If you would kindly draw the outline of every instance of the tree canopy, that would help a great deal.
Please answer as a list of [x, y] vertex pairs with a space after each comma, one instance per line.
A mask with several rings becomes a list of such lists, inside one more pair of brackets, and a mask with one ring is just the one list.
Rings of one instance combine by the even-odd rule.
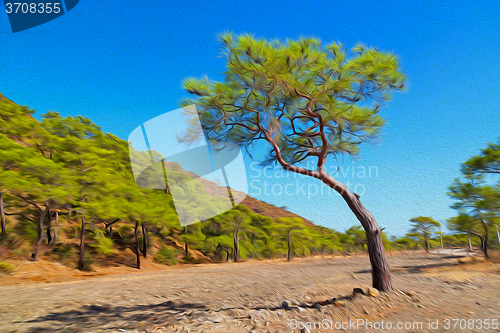
[[489, 240], [494, 236], [500, 225], [500, 144], [489, 143], [487, 148], [481, 150], [480, 154], [472, 157], [462, 164], [461, 171], [461, 177], [456, 179], [450, 187], [448, 194], [456, 201], [451, 207], [457, 210], [458, 216], [448, 219], [448, 224], [450, 229], [462, 232], [466, 232], [479, 238], [481, 242], [481, 247], [486, 257], [488, 257]]
[[404, 87], [405, 78], [401, 71], [397, 56], [361, 45], [355, 46], [350, 54], [339, 42], [323, 46], [319, 40], [310, 38], [284, 42], [256, 39], [249, 35], [235, 37], [231, 34], [223, 34], [221, 39], [228, 68], [223, 82], [211, 81], [207, 78], [201, 79], [190, 78], [184, 81], [184, 88], [197, 98], [183, 101], [184, 105], [196, 104], [202, 125], [210, 140], [234, 142], [247, 147], [257, 140], [264, 140], [270, 143], [268, 161], [276, 161], [288, 167], [309, 157], [319, 158], [318, 166], [322, 166], [329, 155], [348, 153], [357, 154], [361, 143], [374, 138], [384, 123], [379, 113], [382, 103], [389, 100], [390, 92]]
[[442, 225], [439, 222], [430, 217], [421, 216], [410, 219], [412, 227], [411, 231], [408, 235], [416, 238], [424, 243], [426, 251], [430, 250], [429, 249], [429, 240], [435, 236], [436, 229]]

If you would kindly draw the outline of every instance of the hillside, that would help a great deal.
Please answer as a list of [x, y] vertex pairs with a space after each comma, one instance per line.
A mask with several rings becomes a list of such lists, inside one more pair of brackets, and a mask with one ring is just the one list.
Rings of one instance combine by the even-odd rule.
[[10, 100], [6, 98], [3, 94], [0, 93], [0, 101], [10, 101]]
[[265, 202], [261, 201], [250, 196], [247, 196], [242, 202], [242, 204], [250, 209], [253, 213], [262, 215], [273, 219], [282, 218], [296, 218], [301, 219], [305, 226], [314, 227], [314, 223], [294, 213], [284, 209], [277, 207]]
[[[23, 258], [56, 260], [71, 266], [77, 265], [81, 269], [87, 269], [93, 265], [126, 265], [140, 268], [142, 256], [165, 264], [231, 261], [276, 257], [286, 255], [288, 230], [292, 228], [293, 254], [297, 257], [322, 252], [327, 248], [333, 251], [341, 247], [335, 240], [341, 238], [337, 232], [314, 224], [293, 213], [249, 197], [233, 209], [199, 223], [181, 227], [168, 189], [160, 190], [141, 188], [135, 183], [131, 168], [128, 143], [109, 133], [105, 133], [88, 119], [80, 116], [64, 118], [55, 112], [47, 112], [40, 122], [32, 116], [34, 110], [18, 105], [0, 94], [0, 214], [2, 218], [2, 228], [0, 236], [0, 258]], [[147, 163], [150, 155], [133, 150], [134, 163]], [[217, 196], [193, 198], [215, 207], [219, 204]], [[188, 174], [179, 168], [174, 174], [174, 180], [184, 179]]]

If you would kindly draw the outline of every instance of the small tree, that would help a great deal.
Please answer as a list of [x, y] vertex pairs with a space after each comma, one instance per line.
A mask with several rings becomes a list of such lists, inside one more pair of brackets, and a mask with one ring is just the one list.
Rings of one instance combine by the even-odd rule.
[[[462, 213], [455, 217], [448, 219], [449, 228], [460, 232], [464, 232], [468, 233], [470, 239], [470, 235], [476, 236], [480, 239], [480, 243], [481, 249], [486, 258], [489, 259], [488, 249], [489, 247], [489, 243], [490, 225], [496, 225], [493, 223], [494, 219], [490, 220], [482, 216], [479, 212], [471, 216], [466, 214]], [[469, 239], [468, 243], [471, 251], [472, 249]]]
[[[347, 153], [353, 155], [357, 154], [360, 144], [375, 137], [384, 123], [378, 112], [383, 102], [389, 100], [391, 91], [403, 89], [405, 78], [394, 55], [359, 45], [354, 48], [350, 58], [345, 48], [335, 43], [323, 47], [319, 40], [308, 38], [282, 43], [278, 41], [267, 41], [248, 36], [234, 37], [231, 33], [221, 36], [228, 68], [223, 82], [189, 79], [184, 82], [185, 89], [190, 93], [197, 96], [195, 100], [187, 100], [183, 105], [198, 104], [196, 118], [200, 118], [207, 139], [214, 141], [232, 142], [247, 147], [259, 140], [266, 142], [269, 152], [267, 162], [280, 164], [285, 170], [315, 178], [339, 193], [365, 229], [373, 274], [373, 286], [382, 291], [392, 290], [388, 265], [384, 252], [380, 228], [375, 219], [360, 201], [359, 196], [352, 192], [342, 183], [327, 173], [325, 166], [328, 158]], [[312, 159], [316, 161], [314, 169], [302, 167], [301, 162]], [[186, 140], [200, 135], [193, 126], [193, 133], [186, 134]]]
[[250, 221], [247, 216], [238, 211], [234, 209], [226, 213], [228, 222], [233, 226], [233, 244], [234, 262], [240, 262], [240, 240], [245, 239], [245, 236], [242, 236], [241, 233], [253, 232], [257, 231], [249, 224]]
[[365, 253], [365, 245], [367, 244], [366, 240], [366, 236], [365, 231], [361, 230], [361, 226], [355, 226], [350, 228], [345, 232], [347, 236], [351, 237], [354, 248], [358, 247], [361, 248], [362, 252]]
[[[321, 226], [316, 226], [314, 230], [318, 233], [317, 234], [313, 236], [313, 238], [314, 242], [318, 245], [321, 252], [321, 258], [324, 259], [325, 253], [325, 249], [329, 247], [331, 248], [333, 247], [332, 240], [332, 238], [337, 235], [329, 229]], [[333, 248], [332, 250], [332, 259], [334, 255], [333, 252]]]
[[436, 232], [436, 233], [439, 237], [440, 245], [442, 250], [444, 250], [443, 236], [444, 234], [441, 230], [440, 228], [440, 231]]
[[299, 218], [283, 217], [275, 220], [272, 226], [272, 234], [280, 241], [286, 244], [287, 254], [287, 261], [290, 262], [293, 258], [294, 240], [297, 245], [302, 245], [306, 240], [303, 230], [305, 227], [301, 219]]
[[474, 156], [462, 164], [461, 171], [462, 175], [462, 179], [455, 179], [448, 193], [457, 202], [451, 207], [458, 211], [458, 216], [448, 220], [451, 229], [463, 232], [479, 237], [481, 241], [481, 248], [486, 258], [489, 258], [488, 251], [490, 237], [494, 237], [493, 233], [500, 224], [500, 183], [498, 176], [500, 173], [500, 143], [496, 144], [490, 143], [486, 149], [483, 149], [479, 155]]
[[429, 250], [429, 240], [433, 238], [434, 233], [435, 229], [440, 227], [442, 225], [437, 221], [429, 217], [420, 216], [409, 220], [412, 222], [411, 236], [412, 235], [424, 242], [425, 249], [428, 253]]
[[264, 239], [264, 253], [268, 254], [271, 260], [275, 260], [274, 259], [275, 254], [278, 252], [279, 247], [279, 243], [277, 241], [277, 237], [270, 235], [265, 234], [263, 235]]

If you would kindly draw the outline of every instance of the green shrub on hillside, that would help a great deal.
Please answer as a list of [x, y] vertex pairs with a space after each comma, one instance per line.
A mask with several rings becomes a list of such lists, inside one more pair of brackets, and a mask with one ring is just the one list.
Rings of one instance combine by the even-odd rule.
[[114, 252], [113, 245], [113, 240], [107, 237], [102, 234], [97, 234], [94, 238], [92, 244], [91, 242], [91, 246], [94, 248], [94, 252], [98, 254], [109, 255], [113, 253]]
[[0, 272], [7, 273], [7, 274], [12, 272], [15, 268], [15, 266], [11, 264], [3, 262], [0, 262]]
[[163, 264], [169, 265], [169, 266], [178, 264], [177, 263], [176, 256], [176, 250], [168, 247], [164, 245], [162, 245], [162, 247], [157, 253], [155, 257], [156, 261]]
[[67, 264], [69, 263], [75, 254], [75, 251], [71, 245], [66, 245], [62, 243], [60, 243], [53, 246], [52, 252], [61, 263]]

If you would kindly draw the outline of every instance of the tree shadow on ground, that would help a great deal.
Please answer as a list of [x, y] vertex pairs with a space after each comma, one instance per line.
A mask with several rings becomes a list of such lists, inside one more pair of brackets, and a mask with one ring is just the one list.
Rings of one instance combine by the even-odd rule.
[[[352, 295], [342, 296], [331, 298], [323, 298], [310, 303], [302, 302], [298, 304], [292, 305], [289, 302], [285, 301], [279, 306], [272, 307], [264, 306], [260, 306], [251, 308], [251, 310], [266, 310], [273, 311], [282, 310], [284, 311], [299, 310], [299, 308], [317, 309], [322, 306], [326, 306], [330, 305], [334, 306], [336, 302], [341, 301], [351, 301], [357, 298], [357, 294]], [[362, 291], [357, 291], [362, 295], [367, 295]], [[244, 319], [249, 317], [247, 315], [246, 317], [238, 318], [236, 319]]]
[[115, 330], [119, 328], [130, 330], [140, 329], [155, 324], [166, 326], [177, 322], [176, 316], [188, 311], [197, 310], [206, 310], [207, 308], [203, 305], [197, 304], [167, 301], [162, 303], [149, 305], [119, 306], [105, 305], [88, 305], [84, 306], [79, 309], [57, 312], [53, 312], [28, 322], [36, 325], [26, 332], [30, 333], [41, 332], [88, 332], [97, 328], [108, 330]]
[[[435, 268], [440, 268], [444, 267], [457, 266], [457, 263], [447, 262], [444, 263], [442, 262], [438, 263], [430, 264], [417, 265], [399, 266], [390, 268], [390, 271], [393, 272], [397, 273], [402, 272], [417, 273], [421, 273], [422, 269]], [[354, 273], [358, 274], [367, 273], [371, 273], [372, 271], [371, 269], [367, 269], [365, 270], [355, 271]], [[459, 257], [453, 257], [456, 258], [461, 258]]]

